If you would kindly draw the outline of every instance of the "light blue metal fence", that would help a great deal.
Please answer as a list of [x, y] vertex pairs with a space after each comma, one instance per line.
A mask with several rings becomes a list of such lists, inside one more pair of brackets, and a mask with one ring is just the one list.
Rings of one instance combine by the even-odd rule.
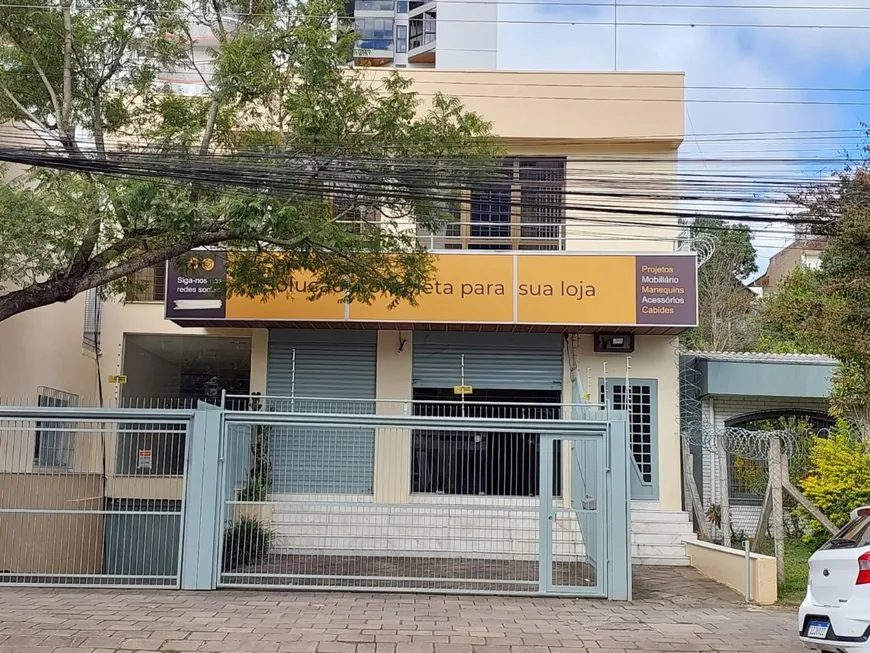
[[107, 409], [46, 405], [38, 406], [0, 406], [0, 585], [23, 585], [143, 587], [180, 587], [181, 549], [184, 525], [187, 436], [195, 417], [195, 410]]
[[[463, 417], [462, 406], [419, 409], [411, 402], [373, 402], [371, 412], [342, 408], [342, 400], [288, 402], [261, 400], [227, 402], [250, 410], [232, 410], [200, 403], [194, 411], [51, 407], [0, 407], [0, 584], [95, 585], [205, 589], [231, 587], [572, 595], [630, 599], [629, 458], [624, 414], [593, 406], [514, 406], [493, 417]], [[361, 493], [326, 491], [273, 481], [299, 466], [299, 460], [280, 468], [269, 451], [300, 430], [319, 439], [323, 455], [309, 463], [308, 475], [329, 474], [330, 446], [347, 447], [347, 434], [375, 435], [372, 489]], [[49, 455], [39, 448], [62, 442], [64, 450]], [[336, 432], [344, 434], [340, 444], [330, 440]], [[179, 436], [184, 457], [178, 466]], [[423, 473], [428, 483], [412, 481]]]

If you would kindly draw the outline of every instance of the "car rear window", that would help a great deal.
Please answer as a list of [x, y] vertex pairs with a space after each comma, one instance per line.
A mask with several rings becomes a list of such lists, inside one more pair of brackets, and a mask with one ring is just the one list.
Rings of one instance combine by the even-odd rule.
[[852, 548], [856, 548], [870, 546], [870, 517], [859, 517], [851, 521], [824, 545], [821, 550]]

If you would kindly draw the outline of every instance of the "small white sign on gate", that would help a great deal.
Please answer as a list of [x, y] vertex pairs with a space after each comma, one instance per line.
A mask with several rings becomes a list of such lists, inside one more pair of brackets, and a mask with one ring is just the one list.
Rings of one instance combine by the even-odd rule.
[[137, 469], [152, 469], [152, 452], [149, 448], [148, 450], [138, 450], [138, 462]]

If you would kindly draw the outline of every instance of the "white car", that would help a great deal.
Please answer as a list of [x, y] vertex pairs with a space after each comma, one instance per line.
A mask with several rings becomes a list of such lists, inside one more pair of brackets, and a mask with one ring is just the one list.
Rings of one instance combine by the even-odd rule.
[[849, 524], [810, 557], [807, 594], [800, 608], [798, 623], [800, 639], [807, 648], [832, 653], [870, 653], [870, 506], [853, 510]]

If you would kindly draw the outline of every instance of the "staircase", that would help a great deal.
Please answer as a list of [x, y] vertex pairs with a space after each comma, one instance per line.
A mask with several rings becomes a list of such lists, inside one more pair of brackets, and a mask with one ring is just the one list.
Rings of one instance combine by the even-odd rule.
[[[375, 504], [367, 500], [329, 505], [312, 497], [273, 495], [274, 513], [272, 520], [276, 535], [275, 549], [283, 553], [318, 552], [339, 555], [374, 555], [387, 553], [405, 555], [436, 554], [450, 556], [474, 555], [495, 558], [513, 557], [532, 558], [538, 555], [539, 518], [536, 499], [512, 499], [517, 504], [497, 510], [481, 510], [459, 503], [452, 509], [419, 503], [397, 505]], [[631, 519], [632, 563], [642, 565], [689, 566], [684, 542], [696, 539], [688, 513], [677, 511], [662, 511], [658, 502], [633, 501]], [[586, 552], [576, 520], [562, 514], [554, 533], [554, 555], [581, 556]]]
[[689, 566], [689, 560], [685, 548], [685, 542], [697, 540], [688, 512], [678, 511], [661, 511], [659, 502], [643, 501], [633, 501], [631, 516], [632, 546], [632, 559], [634, 564], [643, 565], [678, 566]]

